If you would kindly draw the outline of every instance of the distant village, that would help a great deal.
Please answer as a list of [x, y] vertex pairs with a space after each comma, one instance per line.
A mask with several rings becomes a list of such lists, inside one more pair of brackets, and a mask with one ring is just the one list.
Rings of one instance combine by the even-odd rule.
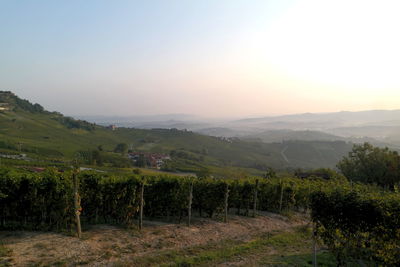
[[6, 154], [0, 153], [0, 158], [13, 159], [17, 160], [21, 160], [30, 161], [31, 159], [26, 156], [28, 155], [24, 154]]
[[132, 159], [135, 164], [136, 165], [140, 167], [147, 167], [156, 169], [160, 169], [165, 162], [166, 160], [170, 160], [172, 158], [168, 155], [159, 153], [138, 152], [137, 152], [132, 152], [128, 153], [128, 158]]

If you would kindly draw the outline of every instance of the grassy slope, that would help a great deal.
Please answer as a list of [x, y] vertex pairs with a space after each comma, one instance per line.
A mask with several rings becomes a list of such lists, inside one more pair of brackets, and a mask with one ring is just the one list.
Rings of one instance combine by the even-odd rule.
[[[138, 266], [216, 266], [220, 265], [225, 266], [233, 265], [244, 266], [312, 266], [312, 256], [311, 252], [312, 244], [310, 228], [302, 227], [297, 227], [292, 230], [263, 234], [256, 238], [249, 241], [227, 240], [216, 243], [212, 243], [205, 245], [186, 248], [178, 250], [172, 250], [137, 258], [132, 262], [119, 262], [113, 266], [128, 266], [134, 264]], [[332, 254], [322, 252], [317, 253], [317, 261], [320, 266], [336, 266], [336, 262]]]
[[31, 150], [43, 151], [47, 155], [72, 157], [75, 152], [79, 150], [93, 149], [102, 144], [105, 150], [112, 150], [116, 144], [123, 142], [133, 146], [134, 150], [144, 151], [161, 152], [169, 153], [171, 150], [182, 149], [190, 151], [195, 155], [201, 155], [204, 159], [204, 164], [209, 165], [221, 166], [228, 165], [236, 165], [249, 166], [252, 161], [271, 162], [277, 167], [281, 162], [275, 158], [271, 152], [265, 153], [263, 149], [250, 143], [240, 142], [230, 143], [214, 137], [205, 136], [188, 132], [172, 130], [152, 130], [119, 128], [115, 132], [103, 127], [97, 127], [94, 131], [90, 131], [78, 129], [69, 129], [57, 121], [52, 118], [55, 114], [49, 114], [33, 113], [22, 111], [17, 112], [12, 112], [0, 113], [0, 140], [13, 144], [22, 143], [22, 147]]

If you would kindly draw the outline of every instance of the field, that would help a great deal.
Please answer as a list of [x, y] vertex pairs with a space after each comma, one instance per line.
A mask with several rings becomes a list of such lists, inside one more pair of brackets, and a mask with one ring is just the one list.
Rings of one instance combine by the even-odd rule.
[[[172, 266], [252, 266], [286, 264], [301, 266], [311, 266], [312, 240], [307, 218], [299, 214], [288, 217], [271, 213], [262, 212], [255, 218], [250, 218], [238, 216], [231, 214], [228, 225], [220, 221], [202, 218], [195, 218], [192, 226], [162, 221], [145, 221], [145, 228], [140, 232], [135, 229], [122, 228], [110, 225], [97, 225], [85, 230], [82, 241], [70, 236], [66, 233], [22, 232], [0, 232], [0, 236], [3, 244], [3, 250], [9, 251], [1, 256], [1, 262], [6, 266], [149, 266], [159, 265]], [[334, 259], [322, 250], [317, 257], [322, 266], [334, 266]]]

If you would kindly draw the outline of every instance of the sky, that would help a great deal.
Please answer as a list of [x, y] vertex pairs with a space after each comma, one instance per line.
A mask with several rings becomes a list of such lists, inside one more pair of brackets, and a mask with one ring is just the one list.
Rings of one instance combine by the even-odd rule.
[[41, 104], [49, 110], [72, 115], [119, 115], [190, 114], [209, 117], [245, 117], [310, 112], [353, 111], [375, 109], [400, 109], [400, 36], [398, 28], [400, 24], [400, 1], [338, 0], [333, 1], [309, 0], [236, 0], [173, 0], [125, 1], [87, 0], [83, 1], [21, 0], [0, 0], [0, 90], [9, 90], [24, 98]]

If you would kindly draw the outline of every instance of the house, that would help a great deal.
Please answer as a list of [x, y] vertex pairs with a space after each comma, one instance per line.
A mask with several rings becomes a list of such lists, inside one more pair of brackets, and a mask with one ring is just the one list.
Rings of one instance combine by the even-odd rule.
[[117, 126], [115, 125], [111, 125], [107, 126], [107, 129], [111, 129], [113, 131], [117, 129]]
[[145, 159], [146, 163], [147, 166], [151, 168], [160, 169], [166, 160], [170, 160], [171, 159], [169, 155], [167, 155], [159, 153], [137, 152], [130, 152], [132, 153], [128, 153], [128, 157], [134, 162], [138, 162], [139, 158], [142, 157]]
[[8, 103], [0, 103], [0, 111], [6, 111], [10, 110], [10, 107]]
[[29, 159], [26, 154], [0, 154], [0, 158], [4, 158], [20, 160], [30, 161], [30, 157]]

